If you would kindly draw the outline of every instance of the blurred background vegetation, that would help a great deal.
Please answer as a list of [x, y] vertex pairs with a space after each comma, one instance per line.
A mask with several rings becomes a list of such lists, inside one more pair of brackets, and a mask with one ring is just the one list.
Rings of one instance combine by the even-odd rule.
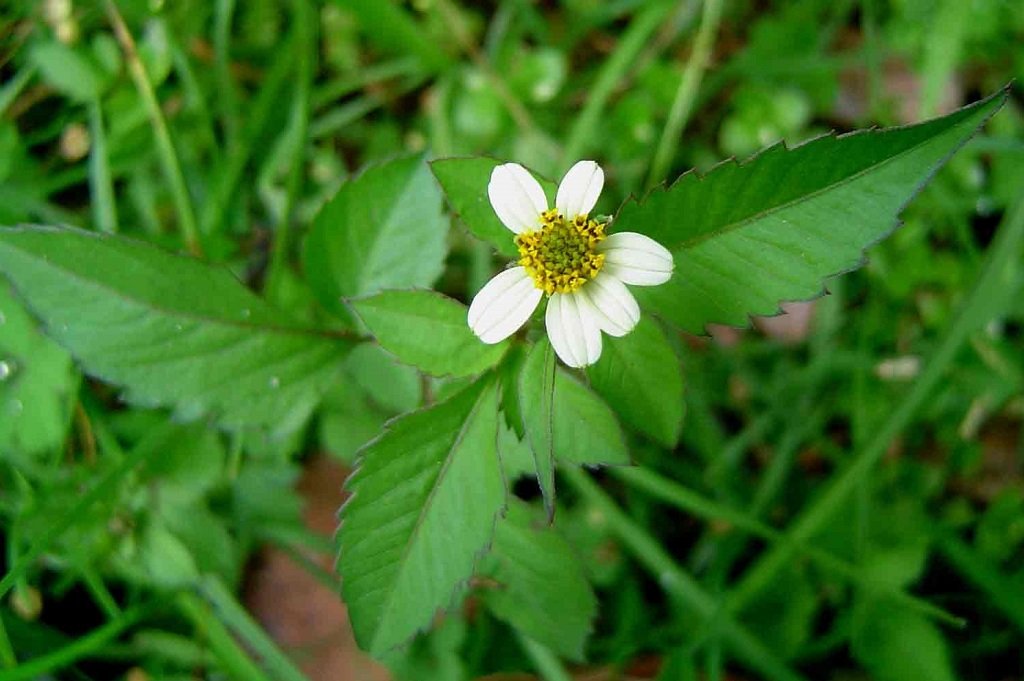
[[[481, 154], [517, 160], [554, 179], [577, 158], [596, 158], [609, 176], [598, 211], [612, 215], [625, 197], [691, 168], [706, 169], [731, 156], [743, 158], [782, 138], [792, 144], [827, 132], [910, 122], [952, 110], [1024, 76], [1024, 9], [1018, 0], [712, 0], [715, 12], [697, 0], [412, 0], [119, 0], [5, 0], [0, 11], [0, 224], [59, 223], [126, 234], [219, 262], [299, 318], [327, 320], [302, 280], [299, 248], [311, 218], [324, 199], [365, 164], [412, 150], [436, 157]], [[164, 412], [125, 407], [115, 390], [80, 375], [69, 355], [46, 338], [6, 285], [0, 283], [0, 529], [5, 540], [0, 679], [297, 679], [292, 660], [313, 679], [378, 679], [389, 674], [353, 649], [333, 574], [331, 536], [347, 464], [389, 416], [417, 407], [425, 397], [419, 375], [362, 346], [311, 421], [276, 439], [172, 422]], [[856, 564], [862, 581], [903, 587], [966, 620], [961, 628], [877, 601], [845, 580], [799, 559], [742, 609], [740, 620], [809, 679], [898, 681], [1024, 679], [1024, 301], [1020, 268], [991, 306], [997, 317], [944, 364], [945, 378], [921, 396], [879, 466], [816, 544]], [[1024, 193], [1024, 97], [1016, 84], [1007, 105], [907, 209], [901, 230], [870, 252], [866, 268], [829, 283], [830, 295], [743, 331], [715, 328], [710, 337], [676, 339], [688, 382], [683, 443], [671, 454], [634, 441], [636, 460], [721, 503], [740, 508], [781, 529], [890, 420], [957, 319], [1005, 210]], [[471, 604], [389, 663], [396, 679], [530, 678], [539, 668], [545, 679], [757, 679], [760, 673], [729, 662], [715, 627], [702, 627], [659, 589], [659, 577], [630, 558], [598, 509], [570, 495], [556, 522], [586, 560], [601, 601], [586, 665], [566, 667], [518, 645], [505, 625]], [[643, 485], [609, 476], [603, 486], [628, 512], [631, 530], [653, 538], [722, 601], [764, 544], [725, 522], [699, 519], [670, 506]], [[498, 263], [456, 223], [440, 290], [467, 301]]]

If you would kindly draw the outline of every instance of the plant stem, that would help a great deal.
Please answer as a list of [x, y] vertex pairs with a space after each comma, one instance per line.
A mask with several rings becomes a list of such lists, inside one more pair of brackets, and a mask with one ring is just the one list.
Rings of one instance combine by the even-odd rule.
[[599, 511], [604, 521], [622, 543], [657, 579], [663, 589], [697, 614], [707, 627], [716, 627], [726, 644], [749, 666], [760, 671], [765, 678], [774, 681], [796, 681], [804, 678], [790, 668], [762, 643], [732, 619], [719, 602], [704, 590], [698, 582], [675, 563], [671, 557], [646, 530], [626, 515], [604, 491], [581, 470], [573, 467], [562, 469], [563, 476], [589, 504]]
[[113, 188], [101, 102], [97, 98], [88, 105], [91, 146], [89, 158], [89, 182], [92, 198], [93, 220], [97, 228], [101, 231], [111, 233], [118, 232], [116, 204]]
[[175, 429], [175, 424], [169, 423], [153, 431], [137, 444], [133, 451], [91, 489], [84, 494], [54, 525], [37, 535], [27, 551], [20, 556], [0, 582], [0, 598], [7, 594], [10, 589], [24, 574], [37, 558], [50, 548], [62, 535], [79, 521], [88, 517], [87, 511], [94, 503], [111, 498], [125, 477], [148, 456], [162, 449]]
[[199, 590], [203, 598], [214, 610], [218, 619], [246, 643], [250, 649], [259, 654], [272, 677], [280, 681], [308, 681], [308, 679], [278, 647], [259, 624], [254, 621], [244, 607], [240, 605], [227, 587], [217, 578], [208, 574], [200, 581]]
[[951, 566], [987, 595], [992, 606], [1001, 611], [1004, 615], [1020, 632], [1024, 632], [1024, 591], [1017, 582], [1000, 573], [995, 567], [976, 554], [974, 550], [949, 530], [938, 528], [934, 533], [938, 550]]
[[297, 85], [293, 96], [290, 125], [293, 145], [285, 191], [285, 200], [279, 218], [267, 277], [266, 290], [272, 300], [277, 297], [288, 261], [293, 210], [300, 192], [304, 170], [304, 155], [309, 126], [311, 93], [314, 67], [314, 52], [317, 46], [308, 0], [295, 0], [293, 21], [296, 31], [296, 45], [298, 52], [296, 63], [296, 77]]
[[[735, 509], [704, 497], [650, 470], [638, 467], [609, 468], [612, 475], [660, 500], [684, 511], [707, 519], [725, 521], [773, 544], [789, 541], [788, 537], [741, 510]], [[855, 566], [821, 549], [803, 543], [794, 547], [796, 551], [831, 571], [866, 589], [874, 588], [865, 582]], [[916, 611], [958, 627], [965, 626], [965, 621], [923, 600], [901, 591], [892, 590], [884, 593], [894, 600]]]
[[530, 659], [544, 681], [572, 681], [572, 678], [552, 651], [516, 629], [518, 642]]
[[635, 16], [619, 41], [613, 53], [601, 69], [596, 81], [590, 89], [587, 101], [570, 130], [562, 155], [560, 165], [566, 168], [590, 149], [597, 140], [597, 129], [605, 107], [614, 91], [671, 8], [671, 3], [655, 2], [648, 6]]
[[185, 247], [192, 255], [201, 256], [202, 252], [195, 212], [178, 156], [164, 116], [149, 77], [139, 57], [134, 39], [130, 33], [113, 0], [106, 0], [105, 4], [108, 16], [118, 41], [124, 51], [129, 71], [141, 97], [152, 127], [158, 154], [173, 197]]
[[189, 593], [181, 593], [177, 600], [178, 607], [192, 623], [202, 640], [206, 643], [230, 678], [248, 681], [270, 681], [269, 677], [256, 664], [239, 646], [232, 634], [214, 614], [208, 604], [193, 594]]
[[12, 669], [0, 671], [0, 681], [18, 681], [35, 679], [46, 676], [51, 672], [65, 668], [74, 662], [98, 650], [125, 630], [142, 619], [155, 609], [155, 602], [144, 606], [139, 606], [126, 611], [117, 618], [64, 646], [52, 652], [33, 659]]
[[907, 427], [928, 398], [971, 333], [980, 328], [1011, 301], [1014, 291], [1008, 291], [1008, 268], [1019, 255], [1024, 238], [1024, 197], [1006, 215], [988, 254], [982, 271], [969, 297], [956, 320], [939, 344], [938, 348], [904, 400], [847, 469], [835, 477], [826, 491], [794, 520], [785, 534], [786, 541], [777, 543], [752, 566], [728, 598], [728, 613], [734, 614], [742, 610], [791, 561], [799, 545], [810, 540], [835, 514], [864, 477], [868, 475], [884, 454], [895, 437]]
[[646, 186], [647, 190], [665, 179], [674, 158], [676, 145], [691, 115], [696, 95], [711, 55], [712, 43], [720, 22], [722, 6], [721, 0], [705, 0], [700, 24], [693, 48], [681, 78], [660, 140], [651, 165]]

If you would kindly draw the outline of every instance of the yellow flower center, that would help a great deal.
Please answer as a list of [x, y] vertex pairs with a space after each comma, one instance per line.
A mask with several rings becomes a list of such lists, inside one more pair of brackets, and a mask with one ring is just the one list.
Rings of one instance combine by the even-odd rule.
[[569, 221], [554, 208], [541, 214], [542, 227], [538, 230], [521, 233], [514, 238], [520, 254], [519, 264], [523, 266], [534, 281], [535, 286], [549, 294], [574, 292], [597, 275], [603, 265], [605, 256], [596, 252], [597, 245], [605, 239], [605, 225], [580, 214]]

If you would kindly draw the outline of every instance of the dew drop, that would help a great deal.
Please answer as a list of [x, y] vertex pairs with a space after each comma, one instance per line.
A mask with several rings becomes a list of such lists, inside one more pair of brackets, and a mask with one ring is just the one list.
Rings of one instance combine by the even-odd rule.
[[245, 308], [241, 310], [241, 314], [242, 318], [249, 318], [251, 315], [251, 311], [249, 308]]
[[180, 332], [181, 331], [184, 329], [183, 325], [179, 323], [180, 324], [175, 324], [175, 330]]
[[272, 389], [276, 389], [280, 387], [280, 379], [276, 376], [272, 376], [269, 380], [269, 385]]
[[24, 405], [22, 401], [18, 399], [14, 399], [10, 404], [10, 411], [15, 414], [19, 414], [24, 410]]
[[10, 377], [14, 372], [15, 367], [14, 363], [10, 361], [5, 360], [0, 362], [0, 382], [4, 381]]

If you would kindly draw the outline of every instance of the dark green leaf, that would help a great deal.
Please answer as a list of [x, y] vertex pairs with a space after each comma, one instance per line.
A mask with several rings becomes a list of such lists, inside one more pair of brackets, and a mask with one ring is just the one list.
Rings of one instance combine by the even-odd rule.
[[402, 288], [430, 285], [442, 272], [446, 251], [447, 222], [443, 216], [441, 195], [422, 156], [414, 156], [395, 160], [367, 168], [358, 176], [344, 184], [319, 212], [308, 236], [305, 249], [306, 275], [316, 295], [328, 309], [347, 317], [341, 298], [372, 294], [386, 288]]
[[683, 418], [683, 380], [679, 362], [663, 332], [654, 321], [644, 318], [630, 334], [620, 338], [607, 337], [600, 360], [586, 370], [592, 386], [623, 418], [626, 423], [671, 449], [678, 442]]
[[[440, 184], [453, 211], [475, 236], [495, 247], [501, 255], [515, 258], [518, 252], [513, 240], [514, 234], [501, 223], [490, 204], [487, 189], [491, 173], [502, 161], [484, 157], [438, 159], [430, 164], [434, 174]], [[544, 188], [550, 203], [554, 195], [555, 184], [534, 174]]]
[[743, 163], [727, 162], [703, 176], [689, 172], [669, 187], [653, 191], [642, 203], [628, 202], [614, 219], [614, 229], [644, 232], [674, 251], [676, 276], [666, 285], [635, 291], [643, 304], [689, 332], [702, 333], [709, 322], [745, 326], [749, 316], [777, 314], [780, 301], [808, 299], [822, 294], [824, 279], [862, 265], [865, 250], [893, 230], [901, 210], [946, 160], [1004, 103], [1006, 91], [944, 117], [914, 126], [820, 138], [790, 150], [779, 144]]
[[597, 608], [597, 601], [576, 554], [566, 540], [523, 502], [515, 500], [509, 504], [507, 516], [497, 523], [492, 551], [488, 558], [488, 568], [484, 573], [499, 584], [484, 592], [487, 604], [496, 616], [560, 655], [582, 661], [585, 642], [591, 631]]
[[230, 272], [132, 240], [67, 229], [32, 226], [0, 230], [0, 267], [55, 340], [69, 350], [88, 373], [126, 389], [125, 398], [139, 405], [173, 407], [184, 419], [214, 414], [225, 427], [257, 426], [274, 428], [279, 432], [293, 429], [304, 421], [331, 380], [352, 343], [293, 326], [231, 276]]
[[448, 608], [471, 575], [479, 554], [491, 543], [496, 517], [505, 505], [505, 489], [496, 448], [498, 420], [497, 386], [492, 382], [480, 382], [436, 406], [401, 417], [363, 451], [360, 464], [347, 485], [353, 494], [342, 510], [339, 537], [339, 565], [345, 598], [359, 646], [378, 656], [408, 641], [417, 632], [429, 626], [436, 612]]
[[477, 374], [497, 363], [508, 348], [507, 340], [491, 346], [483, 343], [471, 332], [467, 322], [467, 308], [457, 301], [432, 291], [417, 290], [413, 291], [386, 291], [374, 296], [353, 301], [353, 307], [380, 344], [400, 360], [435, 376], [465, 376]]

